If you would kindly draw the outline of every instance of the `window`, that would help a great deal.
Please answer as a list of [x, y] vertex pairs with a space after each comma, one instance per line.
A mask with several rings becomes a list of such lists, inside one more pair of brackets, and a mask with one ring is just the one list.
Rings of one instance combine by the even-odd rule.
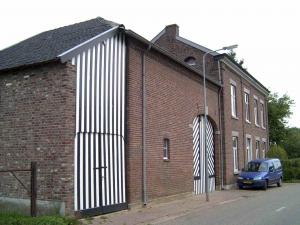
[[247, 122], [250, 122], [250, 113], [249, 98], [249, 93], [244, 93], [245, 103], [245, 118]]
[[265, 103], [261, 102], [261, 125], [264, 129], [265, 127], [265, 109], [264, 104]]
[[184, 60], [187, 64], [193, 66], [191, 65], [196, 65], [196, 61], [195, 57], [191, 56], [189, 56], [184, 59], [186, 60]]
[[233, 156], [234, 174], [236, 174], [238, 173], [238, 138], [235, 136], [233, 136], [232, 139]]
[[260, 142], [259, 140], [256, 140], [256, 159], [257, 159], [261, 156], [259, 156]]
[[258, 106], [258, 100], [256, 99], [254, 99], [254, 113], [255, 125], [258, 126], [259, 126], [259, 121]]
[[169, 139], [165, 138], [164, 140], [163, 153], [163, 159], [165, 160], [169, 160]]
[[266, 142], [263, 142], [262, 145], [261, 157], [264, 158], [265, 158], [266, 144]]
[[237, 116], [237, 112], [236, 97], [236, 86], [232, 84], [231, 85], [231, 106], [232, 116], [236, 118]]
[[252, 147], [251, 138], [247, 137], [246, 142], [246, 161], [247, 163], [252, 160]]

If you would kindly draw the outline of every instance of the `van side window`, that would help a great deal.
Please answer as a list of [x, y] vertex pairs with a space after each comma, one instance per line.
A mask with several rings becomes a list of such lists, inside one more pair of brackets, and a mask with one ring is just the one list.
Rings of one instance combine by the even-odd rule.
[[276, 160], [275, 162], [274, 160], [275, 170], [281, 169], [281, 165], [280, 161]]

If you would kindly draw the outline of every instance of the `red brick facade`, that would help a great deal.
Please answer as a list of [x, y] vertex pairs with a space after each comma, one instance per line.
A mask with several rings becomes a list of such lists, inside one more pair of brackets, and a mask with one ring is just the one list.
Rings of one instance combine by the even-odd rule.
[[[74, 171], [73, 167], [74, 155], [74, 138], [75, 98], [75, 72], [72, 66], [59, 63], [51, 63], [25, 69], [17, 70], [0, 74], [0, 169], [17, 169], [30, 168], [30, 161], [37, 161], [38, 173], [37, 181], [38, 183], [38, 200], [52, 200], [66, 203], [66, 212], [69, 213], [73, 211], [73, 183]], [[0, 186], [1, 196], [21, 198], [29, 198], [26, 192], [12, 175], [1, 173]], [[30, 177], [28, 173], [20, 172], [17, 174], [26, 185], [30, 189]]]
[[[147, 188], [148, 198], [151, 199], [158, 197], [193, 191], [193, 130], [191, 126], [195, 117], [200, 114], [203, 114], [203, 88], [202, 79], [199, 75], [188, 70], [164, 56], [153, 50], [151, 50], [146, 53], [145, 67], [146, 85], [146, 140], [147, 174]], [[139, 45], [134, 41], [130, 41], [128, 48], [128, 58], [129, 62], [128, 75], [128, 149], [127, 156], [128, 192], [129, 202], [137, 202], [141, 201], [142, 191], [142, 85], [142, 55], [146, 48]], [[219, 122], [218, 99], [218, 87], [210, 83], [208, 85], [208, 106], [210, 118], [215, 126], [215, 131], [218, 130]], [[163, 161], [163, 139], [167, 137], [170, 141], [170, 161]], [[218, 135], [216, 135], [215, 142], [216, 169], [217, 179], [219, 179], [219, 144], [220, 140]]]
[[[145, 126], [146, 150], [147, 196], [149, 200], [159, 197], [193, 191], [193, 129], [192, 124], [195, 117], [204, 113], [203, 84], [202, 76], [155, 49], [129, 36], [127, 40], [126, 68], [127, 78], [127, 119], [126, 174], [127, 182], [126, 189], [128, 204], [141, 203], [143, 194], [143, 170], [142, 166], [143, 154], [142, 132], [143, 128], [143, 54], [145, 55], [144, 68], [145, 68], [146, 110]], [[0, 73], [0, 169], [22, 168], [29, 167], [31, 161], [38, 161], [38, 200], [55, 200], [65, 203], [66, 213], [71, 214], [74, 208], [74, 156], [76, 69], [70, 64], [63, 64], [56, 62]], [[253, 100], [254, 96], [266, 103], [266, 96], [251, 83], [240, 76], [222, 61], [220, 65], [221, 73], [219, 78], [218, 63], [209, 55], [207, 70], [211, 81], [207, 82], [208, 116], [214, 127], [215, 161], [216, 185], [220, 187], [222, 183], [222, 156], [224, 165], [224, 185], [234, 184], [232, 138], [234, 132], [238, 137], [239, 170], [245, 165], [245, 139], [247, 134], [252, 136], [253, 156], [256, 137], [264, 138], [268, 144], [267, 129], [255, 126], [253, 112]], [[156, 43], [182, 61], [188, 56], [194, 56], [197, 62], [194, 69], [201, 70], [203, 52], [179, 41], [175, 38], [178, 33], [177, 26], [169, 26], [165, 34], [158, 39]], [[8, 197], [27, 198], [26, 194], [11, 176], [0, 174], [0, 193]], [[230, 84], [234, 80], [237, 91], [237, 120], [231, 117]], [[250, 91], [250, 101], [251, 123], [245, 122], [243, 93], [245, 88]], [[170, 141], [170, 160], [163, 160], [163, 139], [167, 137]], [[29, 182], [28, 176], [22, 176], [28, 186]], [[221, 78], [223, 86], [217, 84]]]
[[[251, 83], [243, 77], [240, 73], [235, 71], [222, 60], [220, 62], [220, 78], [223, 85], [222, 92], [222, 119], [223, 147], [222, 151], [225, 152], [224, 157], [224, 185], [230, 185], [235, 183], [236, 178], [233, 172], [233, 161], [232, 138], [233, 135], [238, 135], [238, 150], [239, 170], [244, 167], [246, 160], [245, 151], [246, 153], [246, 136], [249, 135], [252, 137], [252, 155], [255, 159], [255, 144], [256, 139], [260, 139], [260, 149], [263, 149], [262, 140], [266, 143], [266, 152], [268, 149], [268, 128], [267, 121], [265, 127], [255, 125], [254, 118], [254, 96], [258, 98], [258, 102], [263, 101], [265, 108], [265, 112], [267, 112], [266, 107], [267, 100], [265, 91], [263, 92], [256, 86], [260, 86], [260, 84], [253, 82]], [[203, 47], [191, 42], [182, 41], [182, 39], [179, 35], [179, 30], [178, 26], [174, 24], [166, 27], [162, 33], [154, 39], [155, 43], [162, 48], [172, 53], [179, 59], [183, 61], [186, 57], [193, 56], [196, 60], [196, 65], [193, 66], [201, 71], [202, 71], [202, 58], [204, 54]], [[207, 73], [210, 78], [217, 81], [218, 79], [218, 62], [211, 55], [207, 55]], [[231, 115], [231, 98], [230, 81], [234, 81], [237, 92], [237, 118], [233, 118]], [[249, 92], [250, 113], [250, 123], [246, 122], [245, 117], [245, 112], [244, 91], [246, 88]], [[258, 110], [260, 115], [261, 105], [259, 104]], [[268, 118], [265, 114], [265, 121]]]

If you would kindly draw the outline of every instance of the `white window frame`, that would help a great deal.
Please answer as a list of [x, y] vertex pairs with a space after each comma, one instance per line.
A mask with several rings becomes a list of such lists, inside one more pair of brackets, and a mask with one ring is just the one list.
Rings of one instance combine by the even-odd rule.
[[237, 101], [236, 90], [237, 90], [236, 86], [232, 81], [230, 85], [231, 99], [231, 109], [232, 117], [237, 118]]
[[265, 158], [266, 146], [266, 141], [264, 140], [262, 140], [262, 147], [261, 151], [262, 155], [262, 158]]
[[[233, 164], [234, 174], [238, 174], [238, 170], [239, 166], [238, 167], [239, 162], [238, 157], [238, 137], [236, 136], [232, 136], [232, 142], [233, 158]], [[236, 146], [234, 144], [235, 142]]]
[[259, 111], [258, 109], [259, 103], [258, 99], [255, 95], [254, 97], [254, 103], [253, 101], [254, 107], [254, 115], [255, 125], [259, 127], [260, 126], [259, 123]]
[[168, 138], [164, 138], [163, 141], [163, 160], [169, 160], [170, 158], [170, 140]]
[[261, 120], [261, 126], [264, 130], [265, 128], [265, 115], [266, 117], [265, 112], [265, 105], [263, 100], [260, 100], [261, 110], [260, 108]]
[[250, 94], [248, 92], [244, 92], [245, 109], [245, 118], [246, 122], [250, 123]]
[[257, 138], [255, 143], [256, 153], [256, 159], [259, 159], [260, 157], [260, 153], [259, 155], [260, 149], [260, 140], [258, 139]]
[[[252, 139], [251, 135], [246, 135], [246, 163], [247, 163], [252, 160]], [[250, 140], [249, 144], [248, 146], [248, 142]]]

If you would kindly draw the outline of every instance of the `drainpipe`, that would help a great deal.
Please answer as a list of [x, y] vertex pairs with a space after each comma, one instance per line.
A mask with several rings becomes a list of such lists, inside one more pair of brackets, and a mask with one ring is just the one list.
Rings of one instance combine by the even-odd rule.
[[147, 166], [146, 161], [147, 163], [146, 144], [146, 77], [145, 60], [145, 56], [146, 52], [150, 51], [150, 50], [152, 46], [150, 43], [147, 49], [147, 50], [142, 53], [142, 161], [143, 179], [143, 205], [146, 206], [148, 201], [147, 194]]
[[[223, 86], [222, 86], [221, 86], [218, 93], [218, 105], [219, 119], [219, 123], [220, 141], [220, 153], [219, 158], [220, 156], [220, 161], [221, 167], [220, 165], [221, 171], [221, 190], [225, 189], [224, 188], [224, 158], [225, 152], [223, 152], [223, 121], [222, 117], [223, 111], [223, 107], [221, 107], [221, 100], [223, 88]], [[223, 84], [223, 80], [222, 78], [220, 61], [218, 59], [218, 68], [219, 82], [221, 85]]]
[[[245, 132], [245, 127], [244, 123], [245, 125], [244, 116], [244, 98], [243, 83], [242, 78], [240, 78], [241, 91], [241, 95], [242, 101], [241, 100], [242, 108], [242, 114], [241, 112], [242, 117], [242, 121], [243, 137], [243, 143], [242, 141], [243, 145], [243, 151], [241, 152], [244, 152], [244, 166], [242, 167], [245, 167], [246, 163], [246, 158], [245, 151], [246, 147]], [[238, 160], [239, 158], [239, 153], [238, 155]], [[252, 149], [250, 150], [252, 151]], [[252, 152], [250, 153], [252, 154]], [[251, 144], [252, 146], [252, 143]]]

